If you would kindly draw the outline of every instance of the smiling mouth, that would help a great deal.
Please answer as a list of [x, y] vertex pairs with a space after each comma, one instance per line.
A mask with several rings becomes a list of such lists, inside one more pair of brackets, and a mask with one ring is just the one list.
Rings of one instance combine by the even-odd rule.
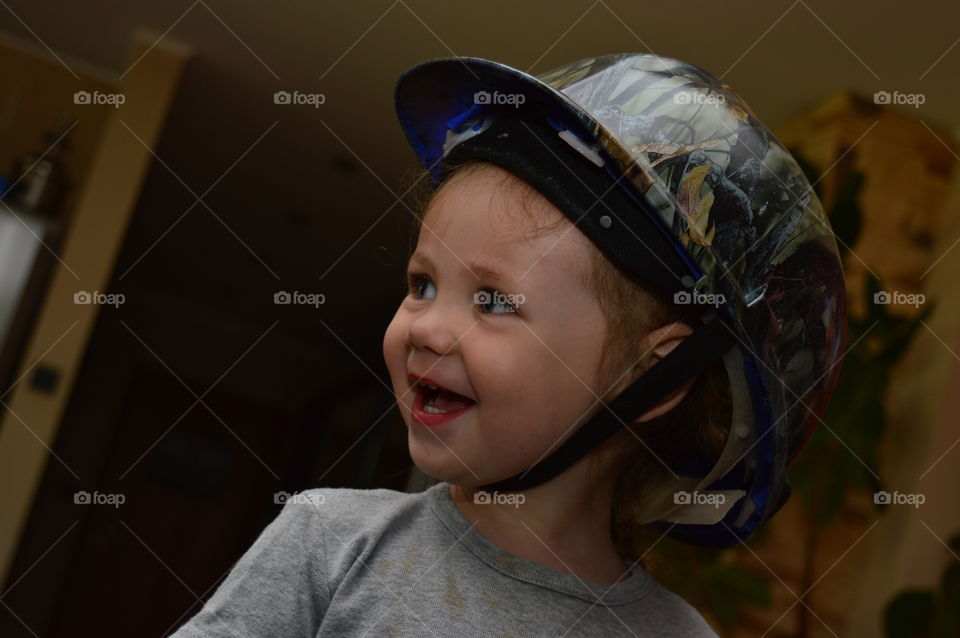
[[474, 400], [454, 392], [434, 386], [418, 382], [415, 387], [420, 399], [419, 403], [425, 413], [432, 414], [447, 414], [463, 410], [475, 404]]

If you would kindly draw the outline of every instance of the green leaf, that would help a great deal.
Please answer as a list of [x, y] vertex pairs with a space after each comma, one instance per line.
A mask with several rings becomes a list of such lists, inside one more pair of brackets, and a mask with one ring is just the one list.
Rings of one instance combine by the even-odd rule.
[[882, 321], [887, 315], [886, 310], [886, 305], [875, 303], [875, 295], [883, 290], [879, 280], [872, 272], [868, 272], [866, 276], [866, 306], [868, 310], [868, 316], [864, 319], [868, 326], [878, 321]]
[[770, 585], [766, 579], [743, 567], [730, 564], [721, 571], [721, 584], [737, 594], [740, 599], [747, 605], [758, 607], [766, 607], [770, 605], [771, 601]]
[[911, 318], [899, 318], [891, 322], [890, 336], [878, 358], [878, 360], [891, 366], [902, 356], [911, 343], [918, 329], [928, 319], [934, 308], [934, 303], [927, 303], [918, 316]]
[[862, 217], [862, 212], [858, 202], [859, 194], [865, 179], [863, 173], [855, 172], [850, 175], [841, 185], [828, 215], [830, 220], [831, 226], [838, 240], [838, 248], [841, 259], [858, 238], [860, 232]]

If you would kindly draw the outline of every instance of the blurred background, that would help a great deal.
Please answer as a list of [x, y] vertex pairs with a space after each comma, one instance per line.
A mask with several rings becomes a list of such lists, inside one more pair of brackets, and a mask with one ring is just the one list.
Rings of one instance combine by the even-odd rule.
[[3, 0], [0, 11], [0, 636], [166, 636], [194, 613], [280, 508], [278, 494], [321, 486], [420, 490], [425, 482], [411, 464], [381, 351], [382, 335], [403, 295], [412, 216], [403, 203], [404, 176], [416, 164], [394, 115], [391, 89], [402, 71], [423, 59], [455, 55], [488, 57], [538, 74], [573, 59], [616, 52], [648, 51], [696, 63], [729, 83], [804, 162], [844, 244], [851, 318], [844, 369], [831, 410], [793, 471], [796, 495], [756, 540], [725, 552], [701, 551], [664, 541], [649, 552], [657, 578], [694, 603], [722, 636], [958, 636], [960, 601], [960, 426], [960, 303], [960, 178], [956, 139], [960, 134], [960, 8], [930, 0], [838, 3], [810, 1], [641, 3], [624, 0], [456, 3], [409, 0], [261, 3], [248, 0], [82, 1]]

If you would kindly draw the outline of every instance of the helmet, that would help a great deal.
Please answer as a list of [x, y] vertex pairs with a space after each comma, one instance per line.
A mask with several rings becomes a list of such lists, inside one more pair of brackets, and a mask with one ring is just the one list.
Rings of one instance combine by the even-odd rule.
[[[782, 506], [791, 492], [785, 469], [818, 424], [838, 378], [846, 332], [844, 279], [834, 235], [814, 191], [793, 157], [731, 88], [698, 66], [642, 52], [581, 59], [536, 76], [497, 62], [478, 58], [441, 58], [423, 62], [406, 71], [396, 84], [395, 99], [399, 121], [421, 164], [429, 170], [435, 188], [443, 181], [445, 165], [463, 149], [506, 167], [537, 186], [615, 263], [695, 309], [699, 319], [692, 335], [585, 423], [551, 455], [522, 474], [484, 487], [505, 490], [526, 489], [555, 476], [715, 360], [722, 358], [731, 389], [732, 423], [720, 460], [700, 458], [696, 452], [651, 489], [642, 506], [645, 521], [666, 527], [672, 537], [701, 546], [724, 547], [746, 540]], [[571, 169], [584, 178], [559, 180], [589, 188], [593, 205], [570, 206], [549, 174]], [[510, 146], [498, 146], [497, 139], [513, 139]]]

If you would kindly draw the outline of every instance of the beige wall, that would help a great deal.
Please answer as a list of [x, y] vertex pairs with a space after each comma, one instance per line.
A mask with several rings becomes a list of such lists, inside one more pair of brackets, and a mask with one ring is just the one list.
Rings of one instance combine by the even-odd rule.
[[[153, 161], [149, 147], [155, 146], [188, 53], [183, 47], [162, 42], [151, 49], [156, 37], [145, 36], [137, 40], [131, 62], [150, 50], [114, 88], [127, 98], [122, 106], [92, 117], [104, 120], [96, 139], [82, 139], [82, 148], [93, 149], [88, 155], [89, 167], [75, 166], [78, 174], [85, 174], [85, 181], [77, 186], [71, 220], [56, 268], [17, 376], [20, 380], [4, 399], [4, 408], [0, 416], [0, 506], [0, 581], [5, 577], [46, 463], [59, 461], [50, 457], [60, 420], [97, 313], [97, 306], [73, 304], [74, 293], [81, 290], [94, 291], [106, 288], [148, 165]], [[65, 67], [66, 76], [35, 90], [49, 112], [38, 116], [34, 124], [57, 110], [72, 111], [74, 87], [90, 90], [104, 85], [98, 80], [75, 79]], [[27, 381], [28, 373], [40, 362], [57, 370], [61, 378], [52, 394], [33, 390]], [[34, 86], [33, 62], [18, 71], [24, 86]], [[23, 135], [35, 135], [32, 129]]]

